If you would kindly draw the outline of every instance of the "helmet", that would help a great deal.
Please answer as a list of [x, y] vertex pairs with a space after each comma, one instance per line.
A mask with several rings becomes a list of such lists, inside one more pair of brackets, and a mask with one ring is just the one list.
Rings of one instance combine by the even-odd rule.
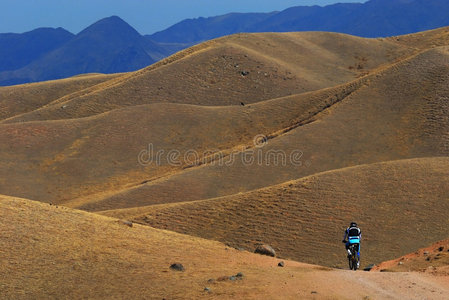
[[349, 227], [358, 227], [356, 222], [351, 222]]

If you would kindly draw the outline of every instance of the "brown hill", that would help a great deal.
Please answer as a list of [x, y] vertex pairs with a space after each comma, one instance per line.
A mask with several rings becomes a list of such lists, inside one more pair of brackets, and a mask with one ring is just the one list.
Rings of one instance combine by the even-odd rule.
[[[391, 63], [402, 57], [408, 55], [417, 50], [386, 40], [364, 39], [341, 34], [316, 32], [314, 33], [287, 33], [241, 34], [213, 40], [183, 51], [156, 64], [113, 81], [62, 98], [47, 106], [11, 119], [6, 122], [76, 118], [94, 115], [121, 107], [163, 102], [215, 106], [248, 104], [343, 84], [369, 72], [379, 66]], [[61, 110], [63, 104], [66, 108]]]
[[[342, 231], [350, 220], [358, 220], [363, 229], [362, 266], [394, 258], [448, 237], [449, 103], [449, 29], [443, 29], [387, 39], [364, 39], [329, 33], [242, 34], [211, 41], [186, 50], [148, 68], [135, 72], [108, 76], [96, 74], [37, 84], [0, 88], [0, 193], [54, 203], [65, 207], [0, 196], [0, 245], [0, 294], [6, 298], [215, 298], [402, 298], [443, 298], [447, 294], [448, 276], [436, 276], [432, 273], [352, 272], [323, 268], [286, 261], [287, 268], [276, 268], [278, 260], [231, 249], [240, 246], [252, 251], [255, 245], [263, 242], [273, 245], [280, 256], [328, 266], [346, 268], [345, 253], [341, 243]], [[242, 281], [214, 281], [211, 294], [205, 294], [204, 287], [211, 283], [206, 280], [239, 272], [246, 274]], [[98, 212], [160, 228], [136, 225], [130, 229], [116, 219], [74, 210], [69, 207]], [[188, 269], [181, 274], [167, 270], [170, 263], [183, 262]]]
[[[269, 100], [260, 101], [278, 94], [262, 94], [262, 98], [251, 92], [252, 83], [247, 85], [249, 77], [238, 73], [235, 66], [225, 72], [230, 77], [219, 84], [227, 83], [230, 93], [241, 89], [230, 89], [242, 83], [257, 103], [245, 106], [235, 105], [213, 107], [158, 103], [134, 106], [146, 98], [139, 92], [153, 86], [154, 80], [164, 80], [167, 84], [175, 81], [163, 78], [186, 72], [200, 74], [195, 66], [209, 66], [198, 62], [216, 59], [219, 52], [231, 45], [240, 51], [257, 51], [268, 62], [287, 66], [310, 82], [327, 68], [333, 70], [328, 74], [335, 82], [328, 81], [324, 75], [321, 87], [354, 78], [361, 70], [336, 67], [349, 64], [349, 49], [372, 56], [365, 68], [371, 69], [413, 50], [382, 40], [372, 40], [325, 33], [303, 33], [299, 34], [265, 34], [232, 36], [189, 49], [147, 69], [123, 75], [85, 89], [64, 96], [29, 114], [52, 119], [65, 118], [66, 111], [73, 116], [96, 114], [113, 108], [128, 107], [88, 118], [43, 122], [10, 123], [25, 115], [6, 120], [0, 127], [0, 155], [4, 162], [0, 167], [0, 190], [5, 194], [62, 203], [74, 199], [66, 205], [91, 210], [101, 210], [216, 197], [259, 188], [323, 171], [366, 163], [407, 158], [448, 155], [447, 119], [448, 105], [446, 100], [448, 60], [446, 48], [442, 47], [424, 52], [391, 65], [385, 64], [367, 76], [336, 87]], [[261, 133], [270, 139], [268, 145], [262, 148], [263, 154], [281, 150], [288, 154], [301, 151], [301, 166], [290, 164], [283, 166], [253, 164], [248, 166], [241, 163], [242, 153], [238, 154], [232, 166], [208, 165], [179, 172], [190, 164], [174, 166], [166, 164], [143, 167], [137, 161], [137, 156], [151, 144], [164, 151], [177, 150], [184, 154], [189, 150], [197, 151], [200, 161], [204, 152], [219, 151], [225, 156], [233, 151], [251, 146], [253, 138]], [[214, 91], [207, 97], [184, 87], [169, 89], [185, 96], [176, 98], [188, 103], [191, 96], [206, 100], [218, 96]], [[279, 86], [284, 79], [269, 80], [273, 87]], [[282, 88], [280, 95], [296, 91]], [[104, 99], [98, 104], [95, 99]]]
[[344, 247], [341, 243], [344, 230], [351, 220], [357, 220], [363, 231], [362, 258], [362, 266], [395, 258], [448, 236], [449, 221], [447, 217], [449, 184], [449, 158], [425, 158], [364, 165], [335, 171], [329, 171], [255, 191], [214, 199], [173, 204], [168, 204], [103, 212], [107, 215], [132, 219], [137, 222], [159, 228], [221, 241], [234, 247], [253, 249], [257, 243], [270, 243], [282, 257], [305, 262], [335, 267], [346, 267]]
[[[268, 143], [263, 147], [236, 153], [232, 160], [229, 156], [223, 160], [230, 163], [223, 166], [217, 163], [205, 165], [130, 188], [113, 195], [108, 195], [76, 202], [70, 205], [89, 210], [100, 210], [212, 198], [256, 189], [324, 171], [362, 164], [419, 157], [449, 156], [449, 103], [447, 97], [449, 93], [449, 54], [447, 46], [424, 52], [358, 80], [356, 85], [335, 87], [344, 97], [336, 97], [340, 101], [330, 101], [328, 106], [305, 122], [297, 123], [298, 126], [286, 127], [280, 132], [274, 133], [267, 128], [256, 127], [257, 122], [251, 127], [269, 138]], [[296, 108], [291, 106], [282, 111], [273, 111], [266, 120], [273, 118], [277, 115], [287, 116], [286, 111], [297, 113]], [[322, 91], [311, 93], [315, 97], [311, 101], [324, 101], [319, 98], [329, 96]], [[298, 154], [298, 163], [291, 163], [292, 155]], [[254, 162], [248, 163], [248, 157], [256, 158]], [[276, 163], [275, 158], [285, 158]], [[269, 112], [273, 106], [265, 106]]]
[[[0, 189], [5, 194], [21, 196], [43, 201], [51, 201], [61, 203], [67, 200], [106, 191], [113, 193], [128, 186], [140, 186], [142, 181], [151, 181], [181, 170], [189, 165], [191, 158], [183, 159], [185, 153], [192, 149], [199, 155], [198, 159], [206, 157], [208, 152], [220, 151], [225, 155], [234, 149], [251, 146], [255, 135], [261, 132], [270, 132], [275, 135], [308, 122], [315, 115], [330, 105], [341, 100], [360, 86], [363, 80], [341, 87], [331, 88], [319, 92], [293, 96], [263, 102], [249, 106], [209, 107], [175, 104], [156, 104], [130, 107], [87, 118], [66, 120], [0, 124], [0, 140], [5, 142], [0, 145], [0, 156], [4, 162], [0, 167], [1, 180]], [[147, 166], [138, 163], [139, 153], [148, 149], [150, 143], [154, 146], [154, 163]], [[170, 164], [165, 155], [172, 150], [176, 150], [183, 154], [179, 161], [180, 165]], [[164, 156], [158, 164], [155, 158], [158, 151], [164, 151]], [[206, 128], [204, 124], [214, 124]]]
[[46, 105], [67, 94], [73, 93], [80, 90], [83, 90], [89, 87], [114, 78], [120, 75], [115, 74], [111, 75], [97, 74], [88, 74], [86, 75], [60, 80], [6, 87], [0, 87], [0, 121], [9, 118], [25, 113], [31, 112]]
[[[99, 299], [125, 298], [142, 299], [197, 299], [201, 298], [224, 299], [234, 298], [259, 299], [264, 297], [284, 299], [349, 298], [397, 298], [420, 299], [424, 298], [443, 299], [448, 292], [446, 278], [417, 274], [356, 272], [335, 270], [285, 260], [285, 268], [277, 267], [277, 259], [228, 248], [223, 244], [138, 225], [130, 227], [115, 219], [22, 199], [0, 196], [0, 225], [2, 229], [0, 255], [0, 294], [7, 299], [65, 298], [76, 299], [94, 298]], [[185, 272], [172, 271], [168, 267], [177, 261], [185, 266]], [[244, 273], [241, 280], [222, 280], [239, 272]], [[205, 291], [205, 286], [211, 290]]]
[[391, 42], [400, 44], [422, 50], [442, 46], [447, 46], [449, 43], [449, 27], [443, 27], [437, 29], [399, 36], [387, 38], [387, 40]]

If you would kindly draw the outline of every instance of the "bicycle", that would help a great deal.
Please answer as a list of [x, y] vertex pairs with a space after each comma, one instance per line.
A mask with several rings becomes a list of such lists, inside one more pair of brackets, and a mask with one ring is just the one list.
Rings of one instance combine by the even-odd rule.
[[351, 244], [349, 247], [350, 254], [348, 256], [349, 266], [350, 270], [354, 270], [355, 271], [358, 269], [359, 265], [358, 246], [358, 244]]

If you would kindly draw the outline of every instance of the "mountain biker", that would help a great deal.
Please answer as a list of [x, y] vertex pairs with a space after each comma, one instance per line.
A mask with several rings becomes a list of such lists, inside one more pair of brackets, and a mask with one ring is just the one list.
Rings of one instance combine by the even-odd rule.
[[[358, 261], [358, 266], [356, 267], [359, 267], [360, 257], [360, 250], [361, 234], [362, 236], [361, 231], [356, 222], [351, 222], [349, 226], [345, 231], [344, 236], [344, 240], [343, 238], [342, 242], [345, 243], [346, 249], [348, 253], [348, 258], [350, 257], [351, 253], [349, 249], [350, 244], [356, 244], [357, 249]], [[347, 242], [346, 238], [348, 238]]]

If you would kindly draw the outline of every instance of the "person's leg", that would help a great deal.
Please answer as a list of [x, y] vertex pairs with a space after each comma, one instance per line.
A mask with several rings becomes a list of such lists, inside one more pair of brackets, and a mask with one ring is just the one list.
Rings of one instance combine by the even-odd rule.
[[361, 245], [359, 244], [361, 243], [357, 244], [357, 248], [358, 260], [358, 267], [360, 264], [360, 251]]

